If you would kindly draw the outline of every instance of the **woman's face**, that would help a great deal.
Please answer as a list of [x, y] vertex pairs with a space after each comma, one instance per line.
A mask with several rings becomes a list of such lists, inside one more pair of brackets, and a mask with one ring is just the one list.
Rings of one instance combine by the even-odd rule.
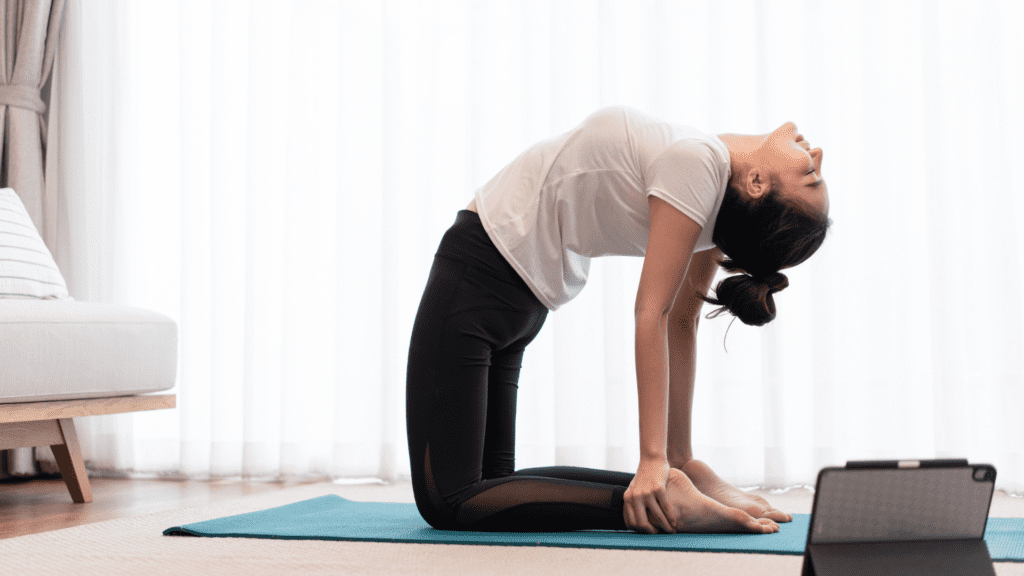
[[783, 196], [800, 197], [827, 215], [829, 206], [827, 186], [821, 176], [822, 148], [811, 148], [809, 142], [798, 132], [795, 123], [788, 122], [766, 136], [758, 150], [758, 163], [772, 173], [781, 187]]

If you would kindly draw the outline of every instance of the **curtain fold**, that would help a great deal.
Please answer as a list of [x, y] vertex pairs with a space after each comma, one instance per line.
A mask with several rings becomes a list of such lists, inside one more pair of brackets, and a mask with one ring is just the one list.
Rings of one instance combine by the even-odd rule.
[[[788, 273], [791, 287], [776, 295], [778, 318], [762, 329], [735, 322], [723, 343], [730, 317], [701, 321], [693, 420], [694, 454], [738, 486], [813, 486], [819, 469], [849, 460], [963, 457], [997, 466], [999, 490], [1024, 492], [1024, 460], [1018, 414], [1024, 403], [1023, 205], [1020, 170], [1024, 75], [1022, 38], [1013, 27], [1024, 15], [1019, 2], [612, 1], [432, 2], [398, 1], [217, 1], [82, 3], [72, 0], [54, 69], [60, 77], [58, 260], [74, 298], [138, 305], [178, 320], [180, 349], [177, 410], [83, 418], [78, 430], [87, 466], [94, 475], [256, 479], [408, 477], [404, 407], [405, 367], [413, 319], [438, 242], [476, 190], [530, 144], [569, 130], [602, 105], [624, 104], [712, 133], [767, 133], [790, 119], [823, 153], [834, 227], [818, 255]], [[573, 465], [634, 472], [639, 456], [632, 312], [642, 258], [595, 258], [587, 288], [551, 317], [525, 354], [519, 388], [516, 466]]]
[[[48, 107], [53, 90], [43, 90], [49, 86], [64, 14], [64, 0], [0, 0], [0, 23], [4, 36], [0, 44], [0, 156], [3, 160], [0, 170], [0, 186], [15, 188], [51, 253], [56, 254], [55, 186], [45, 177], [52, 176], [56, 166], [56, 158], [47, 155], [46, 145], [48, 137], [47, 118], [53, 128], [57, 117]], [[0, 452], [0, 477], [32, 475], [36, 468], [31, 447]]]

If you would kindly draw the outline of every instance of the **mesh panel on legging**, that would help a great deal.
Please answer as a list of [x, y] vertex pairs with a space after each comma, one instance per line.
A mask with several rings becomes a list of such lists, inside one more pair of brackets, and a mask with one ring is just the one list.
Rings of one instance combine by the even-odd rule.
[[[623, 496], [629, 484], [610, 484], [584, 480], [590, 477], [590, 469], [566, 467], [549, 467], [530, 470], [549, 472], [560, 477], [550, 477], [523, 475], [521, 471], [506, 477], [482, 481], [459, 495], [451, 509], [453, 525], [451, 529], [476, 531], [549, 532], [591, 529], [626, 530], [623, 515]], [[443, 500], [432, 474], [429, 443], [425, 451], [425, 482], [432, 501]], [[593, 478], [620, 482], [633, 475], [622, 473], [594, 470]]]

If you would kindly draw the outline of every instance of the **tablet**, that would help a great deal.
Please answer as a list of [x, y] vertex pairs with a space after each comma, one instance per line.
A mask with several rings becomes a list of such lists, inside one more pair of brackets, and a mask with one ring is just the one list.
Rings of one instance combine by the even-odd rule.
[[984, 537], [996, 476], [995, 468], [988, 464], [968, 464], [966, 459], [851, 461], [844, 467], [826, 467], [819, 472], [805, 550], [802, 574], [806, 576], [851, 576], [861, 574], [876, 576], [934, 576], [938, 574], [956, 574], [960, 576], [994, 576], [994, 570]]
[[833, 467], [821, 469], [818, 477], [808, 543], [835, 543], [978, 539], [983, 538], [994, 488], [996, 469], [988, 464], [968, 464], [966, 459], [941, 460], [865, 461], [850, 461], [845, 468]]

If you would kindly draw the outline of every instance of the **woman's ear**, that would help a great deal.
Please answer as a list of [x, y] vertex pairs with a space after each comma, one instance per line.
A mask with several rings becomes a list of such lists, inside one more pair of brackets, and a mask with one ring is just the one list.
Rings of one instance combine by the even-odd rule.
[[767, 171], [759, 168], [752, 168], [747, 174], [744, 180], [746, 196], [755, 201], [770, 192], [772, 185], [771, 179]]

